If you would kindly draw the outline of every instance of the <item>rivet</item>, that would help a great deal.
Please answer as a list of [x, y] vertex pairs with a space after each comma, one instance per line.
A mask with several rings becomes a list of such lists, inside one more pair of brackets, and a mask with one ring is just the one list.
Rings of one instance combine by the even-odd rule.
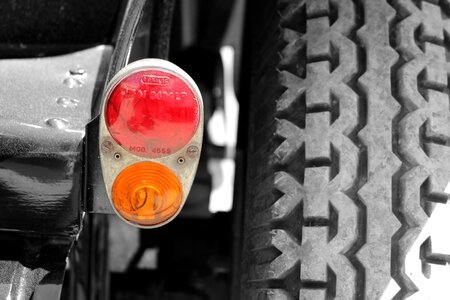
[[67, 120], [60, 118], [49, 118], [51, 119], [47, 119], [46, 122], [47, 126], [54, 128], [61, 129], [66, 127], [69, 123]]
[[68, 97], [59, 97], [58, 99], [57, 97], [56, 103], [61, 106], [65, 108], [72, 108], [78, 106], [79, 101], [76, 99]]
[[69, 88], [76, 88], [81, 87], [83, 86], [83, 82], [76, 78], [70, 77], [63, 80], [63, 84], [67, 86]]
[[76, 75], [80, 76], [85, 74], [86, 73], [85, 69], [84, 69], [81, 67], [76, 67], [69, 70], [70, 75], [76, 76]]

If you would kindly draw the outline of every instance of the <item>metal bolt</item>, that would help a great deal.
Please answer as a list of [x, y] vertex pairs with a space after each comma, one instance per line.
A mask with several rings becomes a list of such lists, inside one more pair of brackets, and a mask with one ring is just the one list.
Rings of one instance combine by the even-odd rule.
[[196, 146], [189, 146], [186, 151], [188, 156], [191, 158], [195, 158], [199, 153], [199, 148]]
[[183, 157], [179, 157], [177, 160], [178, 164], [182, 165], [183, 164], [185, 163], [185, 158]]
[[114, 157], [116, 158], [114, 159], [118, 159], [117, 160], [121, 158], [121, 157], [120, 153], [115, 153]]
[[105, 141], [102, 143], [102, 147], [101, 147], [103, 152], [107, 153], [111, 152], [114, 148], [113, 144], [111, 144], [113, 143], [109, 141]]

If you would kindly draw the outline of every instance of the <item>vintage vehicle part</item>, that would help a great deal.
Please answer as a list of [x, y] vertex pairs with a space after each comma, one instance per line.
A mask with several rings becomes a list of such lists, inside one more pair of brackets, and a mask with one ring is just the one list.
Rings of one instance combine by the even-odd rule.
[[[62, 282], [66, 259], [70, 248], [80, 231], [82, 216], [80, 201], [82, 197], [82, 149], [85, 125], [90, 121], [92, 99], [97, 96], [100, 88], [99, 84], [112, 52], [112, 46], [100, 46], [66, 55], [44, 58], [16, 59], [0, 59], [2, 90], [1, 97], [1, 141], [0, 182], [2, 198], [0, 202], [0, 238], [2, 245], [9, 245], [0, 249], [2, 282], [0, 286], [0, 295], [14, 299], [28, 299], [38, 283], [59, 286]], [[55, 294], [60, 291], [56, 287]]]
[[450, 31], [448, 20], [450, 12], [447, 1], [325, 0], [301, 1], [281, 0], [268, 2], [254, 1], [249, 11], [256, 11], [250, 31], [254, 46], [250, 56], [253, 62], [250, 113], [250, 134], [245, 239], [245, 271], [242, 283], [241, 299], [439, 299], [449, 298], [450, 246], [448, 242], [449, 192], [445, 190], [450, 178], [450, 132], [448, 38]]
[[190, 76], [174, 64], [161, 59], [145, 59], [131, 63], [116, 74], [109, 84], [104, 94], [102, 113], [100, 117], [99, 144], [101, 165], [107, 193], [114, 211], [126, 222], [144, 228], [150, 228], [162, 226], [175, 218], [182, 208], [191, 187], [199, 161], [203, 135], [203, 106], [200, 91]]
[[[118, 35], [112, 40], [94, 35], [96, 40], [110, 41], [112, 45], [99, 46], [92, 48], [84, 44], [62, 45], [61, 39], [65, 39], [63, 30], [55, 30], [41, 39], [49, 38], [46, 44], [36, 45], [36, 41], [26, 44], [27, 38], [22, 38], [15, 54], [4, 54], [11, 57], [39, 56], [73, 52], [65, 55], [34, 58], [6, 59], [0, 61], [1, 69], [0, 75], [3, 89], [0, 96], [2, 101], [1, 122], [1, 179], [2, 196], [0, 218], [0, 240], [4, 246], [0, 250], [0, 278], [0, 298], [10, 299], [59, 299], [69, 251], [79, 235], [86, 205], [84, 161], [83, 149], [86, 125], [96, 114], [96, 100], [100, 98], [108, 74], [114, 75], [127, 61], [134, 37], [134, 29], [139, 21], [146, 0], [131, 0], [124, 4], [124, 18], [119, 11], [110, 11], [97, 20], [111, 25], [111, 17], [117, 18], [117, 23], [123, 22]], [[36, 15], [49, 13], [45, 10], [60, 9], [63, 3], [36, 6]], [[26, 33], [25, 28], [33, 23], [33, 18], [24, 17], [24, 22], [14, 30], [19, 36]], [[7, 46], [2, 45], [1, 52], [14, 50], [14, 41], [6, 40]], [[71, 7], [74, 14], [83, 13], [83, 6]], [[79, 48], [87, 50], [72, 52]], [[110, 8], [117, 7], [117, 2]]]

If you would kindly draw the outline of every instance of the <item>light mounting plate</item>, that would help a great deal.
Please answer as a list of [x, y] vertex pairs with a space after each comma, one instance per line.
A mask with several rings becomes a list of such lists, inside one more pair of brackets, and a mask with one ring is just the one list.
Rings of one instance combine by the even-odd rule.
[[[99, 129], [99, 149], [102, 172], [106, 191], [112, 208], [122, 220], [130, 224], [142, 228], [153, 228], [163, 226], [175, 218], [182, 209], [194, 179], [199, 161], [202, 144], [204, 119], [203, 112], [203, 103], [200, 91], [192, 78], [180, 68], [171, 62], [159, 59], [144, 59], [129, 64], [115, 75], [109, 83], [103, 95]], [[112, 189], [114, 182], [120, 173], [127, 167], [140, 162], [151, 162], [158, 163], [167, 167], [177, 176], [182, 188], [182, 198], [181, 205], [176, 213], [159, 224], [147, 225], [126, 219], [116, 208], [112, 200]], [[108, 117], [107, 105], [118, 86], [129, 78], [135, 78], [130, 83], [129, 91], [142, 98], [137, 103], [129, 103], [134, 95], [126, 95], [126, 91], [121, 93], [125, 98], [123, 107], [113, 106], [119, 116], [116, 120], [122, 121], [121, 114], [130, 116], [130, 108], [146, 112], [145, 120], [137, 122], [125, 120], [127, 134], [134, 134], [133, 143], [143, 142], [138, 146], [126, 145], [111, 128]], [[186, 127], [185, 119], [193, 119], [185, 116], [191, 113], [185, 111], [186, 102], [185, 98], [187, 94], [194, 99], [197, 106], [197, 117], [195, 125], [191, 127], [188, 138], [180, 143], [173, 140], [179, 138], [178, 131], [183, 131]], [[165, 148], [151, 148], [162, 141], [166, 134], [160, 134], [165, 125], [169, 124], [172, 120], [173, 125], [168, 132], [172, 135], [166, 141], [172, 145], [159, 153], [157, 149]], [[154, 105], [171, 105], [167, 114], [161, 113]], [[145, 128], [151, 128], [153, 140], [141, 132]], [[143, 154], [142, 148], [151, 154]], [[154, 111], [149, 113], [145, 107]], [[151, 77], [147, 74], [157, 74]]]

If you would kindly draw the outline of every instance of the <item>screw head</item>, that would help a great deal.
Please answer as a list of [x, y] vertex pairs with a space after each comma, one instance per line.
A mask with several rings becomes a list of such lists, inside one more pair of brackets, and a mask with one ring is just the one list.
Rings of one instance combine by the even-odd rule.
[[103, 152], [107, 153], [111, 152], [114, 148], [114, 147], [111, 141], [104, 141], [102, 144], [101, 148]]
[[184, 157], [180, 157], [177, 159], [177, 163], [181, 165], [185, 163], [185, 158]]
[[189, 146], [186, 151], [188, 156], [191, 158], [196, 158], [194, 157], [198, 156], [199, 152], [199, 148], [196, 146]]

